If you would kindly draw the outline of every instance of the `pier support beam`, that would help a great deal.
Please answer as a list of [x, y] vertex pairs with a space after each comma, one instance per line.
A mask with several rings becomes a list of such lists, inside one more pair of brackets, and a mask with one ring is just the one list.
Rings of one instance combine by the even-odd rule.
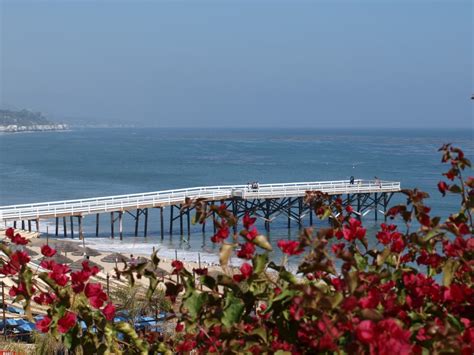
[[114, 212], [111, 212], [111, 238], [114, 239]]
[[97, 213], [96, 216], [96, 237], [98, 237], [99, 233], [99, 213]]
[[64, 238], [68, 237], [67, 236], [67, 226], [66, 217], [63, 217], [63, 228]]
[[191, 234], [191, 230], [190, 215], [190, 208], [188, 207], [186, 211], [187, 217], [187, 232], [189, 238]]
[[161, 238], [163, 241], [164, 237], [164, 220], [163, 211], [163, 207], [160, 207], [160, 228]]
[[32, 231], [31, 224], [31, 220], [28, 220], [28, 231], [31, 232]]
[[121, 210], [119, 213], [118, 211], [119, 228], [119, 234], [120, 240], [123, 240], [123, 213]]
[[144, 211], [145, 216], [144, 225], [144, 237], [147, 237], [148, 225], [148, 213], [149, 209], [147, 207]]
[[182, 206], [180, 203], [179, 207], [179, 211], [180, 215], [179, 213], [180, 229], [180, 236], [183, 236], [184, 232], [183, 234], [183, 219]]
[[173, 218], [174, 218], [173, 214], [174, 210], [174, 206], [172, 204], [170, 207], [170, 231], [169, 229], [170, 237], [171, 237], [173, 233]]
[[55, 219], [55, 236], [58, 237], [59, 227], [59, 219], [57, 216]]
[[140, 210], [137, 210], [135, 220], [135, 234], [134, 234], [136, 238], [138, 236], [138, 232], [139, 220]]
[[25, 222], [23, 219], [21, 222], [22, 230], [25, 230]]
[[81, 215], [82, 216], [78, 216], [78, 221], [79, 235], [79, 239], [82, 240], [84, 239], [83, 232], [83, 227], [82, 222], [83, 216]]
[[70, 220], [71, 234], [71, 238], [74, 238], [74, 233], [73, 226], [74, 228], [73, 220], [73, 216], [70, 216]]
[[39, 219], [37, 219], [35, 220], [36, 226], [36, 230], [39, 234], [40, 230]]

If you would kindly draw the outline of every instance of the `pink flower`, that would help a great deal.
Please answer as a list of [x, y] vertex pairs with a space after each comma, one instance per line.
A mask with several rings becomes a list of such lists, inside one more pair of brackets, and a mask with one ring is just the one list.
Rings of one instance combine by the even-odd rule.
[[14, 235], [14, 229], [10, 227], [11, 228], [6, 229], [5, 232], [5, 236], [8, 238], [12, 238]]
[[108, 303], [102, 310], [102, 312], [107, 320], [110, 321], [112, 321], [115, 315], [115, 307], [112, 303]]
[[102, 307], [103, 303], [108, 299], [107, 295], [103, 292], [101, 284], [95, 283], [89, 283], [85, 286], [84, 293], [89, 300], [90, 303], [93, 307], [98, 308]]
[[356, 332], [357, 337], [361, 342], [365, 343], [369, 343], [372, 342], [375, 336], [376, 328], [375, 324], [373, 321], [369, 320], [364, 320], [357, 325]]
[[255, 251], [255, 246], [253, 243], [247, 242], [243, 244], [241, 244], [241, 249], [237, 252], [237, 256], [240, 258], [247, 259], [252, 259], [253, 255]]
[[12, 242], [13, 243], [17, 245], [24, 245], [28, 244], [28, 240], [17, 233], [14, 237], [11, 238]]
[[177, 260], [173, 260], [171, 264], [171, 265], [174, 269], [172, 273], [173, 274], [177, 274], [182, 270], [184, 269], [184, 265], [181, 261]]
[[241, 267], [240, 268], [241, 274], [234, 275], [233, 278], [236, 282], [240, 282], [245, 279], [247, 279], [252, 275], [253, 269], [251, 265], [247, 263], [243, 263]]
[[69, 331], [76, 323], [76, 318], [77, 320], [76, 314], [69, 311], [67, 311], [65, 315], [61, 318], [58, 321], [58, 329], [60, 333], [65, 333]]
[[248, 213], [246, 213], [243, 218], [243, 224], [245, 229], [250, 229], [251, 226], [256, 222], [256, 218], [254, 217], [250, 217]]
[[33, 298], [36, 303], [43, 305], [48, 305], [52, 303], [56, 300], [56, 295], [53, 293], [47, 293], [43, 292], [38, 296], [36, 296]]
[[52, 320], [50, 317], [46, 316], [44, 316], [41, 320], [37, 321], [35, 325], [38, 330], [43, 333], [45, 333], [49, 331], [49, 327], [50, 327]]
[[56, 250], [52, 248], [48, 245], [43, 245], [41, 248], [41, 253], [46, 257], [51, 257], [55, 255], [56, 254]]
[[304, 250], [299, 247], [301, 247], [299, 242], [297, 241], [291, 241], [279, 240], [277, 243], [278, 247], [282, 250], [282, 252], [288, 255], [296, 255], [301, 254]]

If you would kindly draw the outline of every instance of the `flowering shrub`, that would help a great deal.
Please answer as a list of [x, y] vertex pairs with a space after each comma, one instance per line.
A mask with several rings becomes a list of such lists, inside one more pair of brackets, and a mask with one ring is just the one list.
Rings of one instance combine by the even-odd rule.
[[[239, 220], [224, 206], [208, 206], [205, 200], [194, 201], [196, 212], [195, 221], [202, 223], [215, 213], [218, 230], [211, 240], [220, 245], [220, 262], [224, 269], [228, 269], [229, 259], [234, 254], [245, 261], [237, 272], [210, 276], [207, 269], [187, 270], [184, 264], [177, 260], [172, 263], [173, 273], [180, 276], [182, 284], [166, 283], [166, 295], [173, 301], [181, 297], [175, 337], [165, 342], [151, 336], [139, 339], [133, 329], [121, 323], [112, 323], [114, 308], [100, 286], [88, 280], [97, 271], [85, 264], [80, 272], [70, 273], [67, 266], [44, 260], [41, 265], [49, 271], [37, 275], [49, 288], [48, 292], [25, 264], [30, 260], [26, 253], [9, 249], [4, 243], [0, 246], [9, 259], [1, 265], [0, 272], [14, 277], [17, 283], [11, 294], [24, 302], [26, 311], [32, 301], [48, 306], [48, 315], [37, 323], [38, 330], [50, 333], [63, 340], [69, 348], [97, 349], [115, 352], [242, 353], [322, 353], [327, 352], [389, 354], [433, 353], [451, 352], [469, 354], [474, 353], [474, 291], [473, 287], [474, 247], [472, 214], [474, 210], [474, 178], [462, 176], [470, 164], [460, 149], [445, 144], [441, 149], [443, 161], [451, 166], [444, 176], [449, 180], [438, 183], [439, 192], [459, 195], [461, 209], [442, 223], [440, 218], [431, 216], [429, 208], [423, 202], [429, 195], [419, 190], [404, 190], [409, 203], [392, 207], [386, 214], [392, 222], [383, 224], [375, 237], [377, 244], [369, 247], [366, 230], [354, 215], [351, 206], [344, 207], [340, 199], [331, 200], [321, 192], [308, 192], [305, 199], [320, 219], [328, 219], [331, 224], [328, 228], [306, 228], [297, 241], [278, 241], [277, 246], [287, 256], [304, 255], [296, 274], [270, 260], [268, 253], [272, 248], [265, 236], [259, 234], [255, 225], [256, 219], [246, 214], [243, 218], [243, 228], [238, 235], [230, 232]], [[131, 265], [119, 272], [133, 283], [136, 277], [149, 279], [149, 296], [159, 287], [155, 270], [161, 260], [154, 253], [149, 264]], [[6, 236], [19, 245], [25, 242], [8, 230]], [[118, 343], [117, 332], [126, 333], [127, 341]], [[52, 256], [55, 252], [48, 247], [42, 247], [44, 256]], [[84, 331], [77, 325], [77, 319], [86, 322], [88, 328]]]

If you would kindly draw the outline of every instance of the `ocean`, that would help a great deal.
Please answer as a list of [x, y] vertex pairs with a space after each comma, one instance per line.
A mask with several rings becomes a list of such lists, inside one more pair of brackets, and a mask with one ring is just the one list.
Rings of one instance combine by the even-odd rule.
[[[442, 130], [374, 129], [370, 130], [292, 129], [229, 129], [91, 128], [57, 132], [37, 132], [0, 135], [0, 205], [5, 205], [124, 194], [209, 185], [245, 184], [251, 181], [266, 183], [341, 180], [353, 176], [357, 179], [372, 179], [376, 176], [383, 180], [400, 181], [403, 188], [420, 188], [430, 194], [429, 204], [433, 209], [432, 215], [446, 216], [460, 204], [455, 196], [442, 198], [436, 186], [447, 167], [441, 164], [438, 149], [443, 143], [450, 142], [462, 147], [469, 158], [474, 158], [473, 130]], [[176, 250], [181, 259], [196, 260], [199, 251], [203, 261], [217, 262], [218, 248], [209, 240], [213, 233], [210, 227], [204, 236], [199, 226], [194, 226], [191, 237], [180, 237], [178, 227], [171, 238], [167, 228], [163, 242], [159, 236], [159, 210], [152, 210], [149, 217], [148, 237], [144, 239], [142, 226], [138, 237], [134, 237], [133, 219], [126, 219], [124, 223], [125, 237], [123, 241], [110, 239], [110, 218], [104, 215], [99, 238], [95, 238], [95, 215], [85, 219], [84, 226], [87, 244], [101, 250], [115, 250], [127, 253], [150, 253], [153, 247], [158, 248], [163, 257], [174, 257]], [[296, 225], [288, 232], [284, 216], [273, 221], [269, 238], [276, 247], [276, 239], [295, 238], [298, 233]], [[363, 220], [373, 238], [373, 233], [383, 218], [376, 222], [371, 212]], [[44, 232], [54, 233], [53, 220], [41, 226]], [[398, 194], [390, 203], [405, 202], [403, 195]], [[272, 256], [277, 259], [281, 256], [276, 249]], [[264, 231], [262, 223], [258, 229]]]

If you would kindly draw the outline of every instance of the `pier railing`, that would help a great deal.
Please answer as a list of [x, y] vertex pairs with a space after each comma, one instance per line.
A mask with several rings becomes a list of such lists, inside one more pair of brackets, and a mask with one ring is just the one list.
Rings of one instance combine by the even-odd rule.
[[160, 207], [183, 204], [187, 198], [195, 199], [202, 198], [212, 201], [218, 201], [233, 198], [251, 199], [296, 197], [304, 195], [306, 191], [321, 191], [332, 195], [366, 193], [389, 192], [400, 192], [400, 182], [365, 180], [355, 180], [352, 184], [346, 180], [335, 181], [289, 183], [267, 184], [259, 184], [257, 188], [247, 185], [210, 186], [168, 190], [145, 193], [70, 200], [4, 206], [0, 206], [0, 220], [5, 221], [43, 219], [57, 217], [94, 214], [99, 213], [122, 211], [154, 207]]

